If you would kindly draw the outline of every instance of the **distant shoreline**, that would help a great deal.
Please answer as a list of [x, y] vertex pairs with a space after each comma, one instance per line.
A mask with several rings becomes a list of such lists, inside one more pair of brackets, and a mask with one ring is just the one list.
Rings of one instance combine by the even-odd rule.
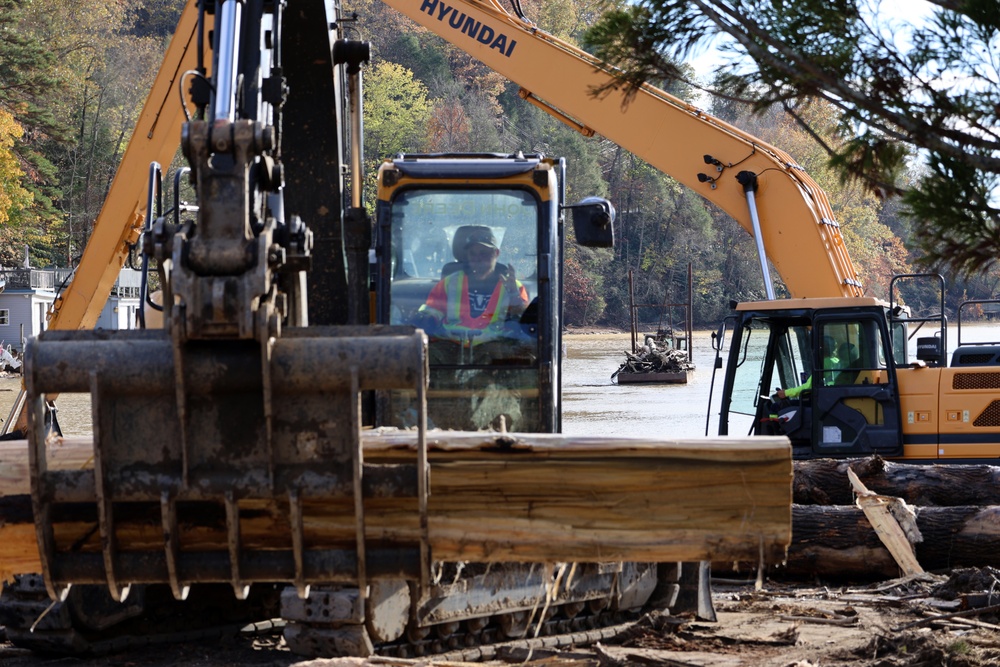
[[563, 335], [626, 335], [630, 332], [614, 328], [590, 327], [577, 327], [567, 327], [563, 329]]

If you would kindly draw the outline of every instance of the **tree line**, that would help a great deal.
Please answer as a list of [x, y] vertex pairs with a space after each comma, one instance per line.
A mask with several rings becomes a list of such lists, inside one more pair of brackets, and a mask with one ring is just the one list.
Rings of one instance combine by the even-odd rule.
[[[693, 316], [697, 326], [715, 326], [729, 311], [730, 301], [765, 297], [754, 241], [722, 211], [622, 148], [600, 137], [586, 138], [519, 98], [517, 87], [466, 54], [376, 0], [353, 0], [348, 10], [358, 12], [357, 36], [372, 43], [372, 61], [365, 71], [366, 203], [374, 203], [374, 177], [379, 161], [398, 152], [537, 152], [567, 158], [569, 201], [592, 195], [609, 197], [618, 211], [616, 248], [594, 251], [566, 245], [565, 323], [625, 327], [629, 320], [629, 273], [634, 276], [635, 302], [657, 304], [685, 301], [689, 265], [693, 276]], [[130, 0], [113, 4], [86, 0], [0, 0], [0, 266], [20, 266], [26, 246], [33, 266], [73, 267], [80, 257], [184, 0]], [[903, 202], [841, 175], [829, 152], [849, 148], [836, 105], [818, 97], [791, 110], [777, 102], [759, 106], [720, 77], [700, 82], [690, 67], [677, 65], [678, 77], [661, 76], [652, 81], [681, 98], [698, 101], [707, 111], [792, 154], [828, 193], [852, 257], [868, 293], [885, 299], [891, 275], [920, 270], [922, 226], [904, 214]], [[592, 26], [607, 8], [597, 0], [523, 0], [522, 10], [543, 29], [569, 42], [586, 45], [596, 40]], [[994, 297], [1000, 274], [994, 265], [950, 277], [949, 308], [954, 309], [960, 299]], [[918, 183], [920, 169], [902, 164], [896, 176], [898, 183]], [[726, 91], [732, 93], [702, 99], [699, 87]], [[648, 323], [664, 316], [653, 307], [640, 313]]]

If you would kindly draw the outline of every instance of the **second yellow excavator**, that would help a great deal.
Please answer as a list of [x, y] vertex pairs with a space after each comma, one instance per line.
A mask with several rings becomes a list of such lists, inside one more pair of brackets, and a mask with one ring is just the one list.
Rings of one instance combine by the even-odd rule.
[[[792, 437], [796, 458], [861, 456], [873, 454], [916, 461], [981, 461], [1000, 458], [1000, 386], [994, 369], [998, 362], [995, 346], [961, 342], [949, 361], [943, 282], [936, 276], [899, 276], [891, 286], [889, 303], [866, 296], [826, 194], [789, 154], [652, 86], [644, 85], [625, 103], [615, 95], [594, 95], [614, 80], [615, 71], [578, 48], [544, 32], [524, 17], [511, 15], [494, 0], [382, 0], [410, 18], [474, 56], [521, 87], [520, 96], [587, 135], [598, 132], [722, 208], [746, 229], [756, 242], [767, 302], [740, 304], [734, 313], [718, 434], [783, 434]], [[796, 403], [794, 416], [778, 416], [770, 397], [776, 388], [797, 386], [824, 370], [824, 358], [834, 355], [850, 372], [827, 373]], [[905, 286], [919, 280], [937, 282], [941, 304], [926, 315], [912, 316], [904, 298]], [[778, 271], [792, 298], [776, 301], [769, 267]], [[907, 342], [921, 331], [914, 359]]]

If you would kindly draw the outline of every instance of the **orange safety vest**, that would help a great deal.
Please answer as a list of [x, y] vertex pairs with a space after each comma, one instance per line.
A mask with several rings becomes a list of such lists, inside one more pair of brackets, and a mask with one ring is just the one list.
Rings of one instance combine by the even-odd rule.
[[[478, 317], [471, 317], [469, 298], [468, 279], [464, 271], [457, 271], [443, 278], [432, 290], [425, 305], [419, 310], [437, 315], [441, 320], [442, 326], [450, 338], [457, 340], [463, 340], [468, 331], [479, 331], [479, 335], [472, 337], [472, 344], [476, 345], [499, 338], [502, 334], [507, 312], [506, 304], [508, 296], [505, 281], [498, 280], [487, 306]], [[523, 285], [517, 280], [520, 299], [527, 304], [527, 294]]]

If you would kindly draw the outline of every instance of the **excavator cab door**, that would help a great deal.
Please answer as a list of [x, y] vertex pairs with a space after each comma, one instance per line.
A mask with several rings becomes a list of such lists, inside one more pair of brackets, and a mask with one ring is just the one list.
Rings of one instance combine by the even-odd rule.
[[769, 398], [774, 386], [794, 386], [800, 382], [790, 380], [799, 376], [801, 368], [790, 353], [787, 322], [780, 318], [776, 320], [768, 314], [751, 314], [736, 317], [726, 368], [720, 414], [719, 435], [742, 435], [746, 434], [771, 435], [770, 425], [771, 409]]
[[814, 320], [812, 341], [816, 367], [811, 394], [812, 456], [856, 456], [876, 454], [892, 456], [902, 455], [902, 429], [898, 390], [885, 319], [879, 313], [861, 310], [847, 312], [824, 313], [818, 311]]

